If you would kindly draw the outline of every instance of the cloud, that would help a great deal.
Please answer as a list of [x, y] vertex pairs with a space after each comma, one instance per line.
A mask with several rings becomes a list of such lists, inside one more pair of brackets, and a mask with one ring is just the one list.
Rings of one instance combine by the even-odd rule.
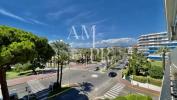
[[47, 17], [50, 18], [52, 17], [54, 19], [59, 19], [59, 16], [60, 18], [63, 14], [70, 13], [76, 11], [76, 10], [75, 6], [69, 6], [68, 8], [64, 8], [59, 10], [55, 12], [52, 12], [47, 14]]
[[[133, 38], [116, 38], [114, 39], [110, 39], [98, 41], [95, 43], [95, 46], [99, 48], [100, 47], [108, 47], [117, 46], [121, 46], [126, 47], [131, 46], [137, 43], [137, 40]], [[89, 42], [84, 43], [82, 42], [73, 42], [71, 43], [70, 43], [72, 47], [77, 48], [91, 48], [93, 44]]]
[[88, 48], [92, 47], [92, 43], [86, 42], [88, 43], [78, 43], [73, 42], [69, 43], [71, 47], [76, 48]]
[[0, 9], [0, 14], [13, 18], [21, 21], [29, 23], [28, 21], [21, 17], [14, 14], [3, 9]]
[[47, 25], [47, 24], [34, 19], [30, 19], [33, 23], [43, 25]]
[[80, 13], [74, 17], [72, 18], [70, 18], [66, 20], [66, 24], [69, 25], [76, 21], [81, 22], [77, 20], [82, 20], [80, 19], [88, 17], [93, 14], [92, 13], [91, 11], [86, 11], [88, 12], [84, 12]]
[[108, 17], [107, 19], [105, 18], [106, 19], [98, 20], [93, 22], [83, 23], [86, 25], [93, 25], [100, 24], [106, 21], [108, 21]]
[[0, 14], [10, 17], [14, 19], [16, 19], [20, 21], [28, 23], [33, 24], [33, 23], [43, 25], [48, 25], [44, 23], [34, 19], [29, 18], [31, 19], [25, 19], [8, 11], [0, 8]]
[[114, 38], [116, 39], [111, 39], [103, 40], [96, 42], [95, 45], [108, 46], [130, 46], [135, 44], [136, 42], [137, 41], [133, 38]]

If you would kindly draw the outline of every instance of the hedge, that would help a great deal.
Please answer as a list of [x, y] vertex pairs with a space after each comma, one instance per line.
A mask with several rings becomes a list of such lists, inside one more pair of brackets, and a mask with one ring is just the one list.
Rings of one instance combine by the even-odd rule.
[[[162, 80], [149, 77], [148, 78], [143, 76], [139, 76], [133, 75], [133, 80], [143, 83], [147, 83], [148, 82], [150, 84], [158, 86], [161, 86], [162, 82]], [[147, 81], [147, 79], [148, 79], [148, 80]]]
[[155, 78], [148, 77], [148, 83], [158, 86], [161, 86], [162, 82], [162, 80], [158, 79], [153, 79]]
[[131, 94], [124, 96], [120, 96], [112, 100], [151, 100], [153, 99], [149, 96], [142, 95], [138, 94]]
[[147, 77], [139, 76], [133, 75], [133, 80], [143, 83], [146, 83], [147, 81]]

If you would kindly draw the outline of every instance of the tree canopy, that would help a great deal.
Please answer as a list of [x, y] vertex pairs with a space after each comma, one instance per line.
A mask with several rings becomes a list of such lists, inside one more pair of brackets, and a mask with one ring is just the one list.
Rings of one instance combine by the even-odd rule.
[[7, 64], [12, 65], [18, 63], [24, 63], [28, 61], [33, 61], [35, 57], [36, 58], [41, 62], [44, 63], [48, 61], [51, 57], [52, 56], [54, 55], [54, 51], [53, 50], [48, 43], [48, 40], [44, 38], [39, 37], [29, 32], [28, 32], [18, 29], [6, 26], [0, 26], [0, 66], [3, 66]]
[[[32, 64], [42, 65], [50, 59], [55, 53], [48, 43], [48, 40], [44, 38], [36, 36], [30, 32], [23, 31], [23, 30], [7, 26], [0, 26], [0, 82], [2, 86], [3, 84], [2, 90], [3, 98], [5, 98], [7, 100], [9, 99], [7, 86], [6, 79], [6, 75], [5, 73], [8, 68], [12, 65], [19, 63], [25, 63], [29, 61], [33, 63]], [[41, 67], [39, 66], [34, 66], [31, 68], [35, 69], [37, 67]]]

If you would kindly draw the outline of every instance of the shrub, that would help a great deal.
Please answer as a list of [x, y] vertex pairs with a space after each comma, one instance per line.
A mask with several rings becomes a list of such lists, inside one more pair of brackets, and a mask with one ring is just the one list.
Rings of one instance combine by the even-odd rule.
[[117, 97], [113, 100], [127, 100], [126, 97], [122, 96], [118, 96], [120, 97]]
[[[143, 83], [147, 83], [148, 82], [150, 84], [158, 86], [161, 86], [162, 82], [162, 80], [158, 79], [156, 79], [149, 77], [148, 78], [143, 76], [139, 76], [133, 75], [133, 80]], [[147, 81], [147, 79], [148, 79], [148, 80]]]
[[142, 95], [138, 94], [130, 94], [126, 96], [120, 96], [114, 99], [115, 100], [151, 100], [153, 99], [149, 96]]
[[19, 72], [23, 70], [23, 68], [22, 64], [16, 64], [12, 67], [14, 67], [14, 71]]
[[133, 80], [143, 83], [146, 83], [147, 82], [147, 78], [146, 77], [133, 75]]
[[159, 66], [152, 66], [149, 70], [148, 72], [151, 77], [153, 78], [162, 79], [163, 75], [163, 68]]
[[16, 64], [12, 67], [14, 67], [14, 71], [18, 72], [30, 70], [29, 67], [31, 64], [30, 63], [27, 63], [23, 64]]
[[148, 77], [148, 83], [158, 86], [161, 86], [162, 82], [162, 80], [158, 79], [153, 79], [155, 78]]
[[129, 73], [128, 69], [123, 69], [122, 74], [126, 76], [126, 78], [129, 74], [128, 71]]
[[131, 94], [127, 96], [126, 95], [127, 100], [151, 100], [153, 99], [149, 96], [147, 96], [136, 94]]

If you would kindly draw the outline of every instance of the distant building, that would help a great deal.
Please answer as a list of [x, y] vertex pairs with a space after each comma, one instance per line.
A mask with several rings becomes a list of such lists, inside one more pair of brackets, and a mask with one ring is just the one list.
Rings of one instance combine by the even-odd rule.
[[132, 55], [131, 54], [133, 53], [133, 48], [132, 47], [128, 47], [128, 54]]
[[143, 52], [145, 56], [146, 55], [149, 58], [155, 60], [161, 60], [161, 55], [155, 53], [161, 48], [166, 47], [171, 50], [177, 47], [177, 41], [171, 41], [170, 42], [169, 37], [167, 32], [161, 32], [159, 33], [154, 33], [143, 35], [141, 35], [138, 39], [138, 50], [139, 52]]

